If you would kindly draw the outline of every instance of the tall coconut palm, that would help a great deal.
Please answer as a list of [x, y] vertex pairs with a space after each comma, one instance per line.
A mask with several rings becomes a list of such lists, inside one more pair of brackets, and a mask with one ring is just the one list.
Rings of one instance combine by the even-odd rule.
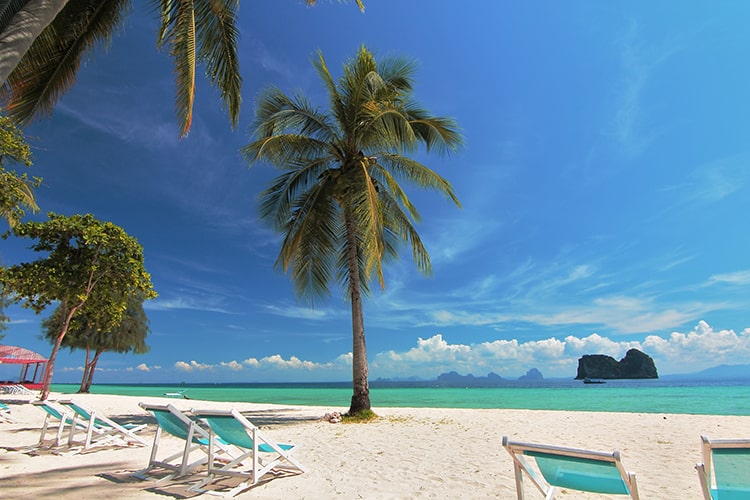
[[[0, 9], [0, 85], [3, 85], [8, 112], [16, 121], [27, 122], [49, 114], [60, 97], [73, 86], [82, 58], [90, 56], [96, 45], [108, 45], [112, 36], [120, 27], [124, 18], [132, 9], [131, 0], [12, 0], [11, 4]], [[238, 122], [241, 102], [241, 82], [237, 53], [238, 31], [235, 23], [240, 0], [149, 0], [160, 14], [160, 26], [157, 47], [167, 46], [175, 64], [176, 84], [176, 112], [182, 138], [190, 131], [195, 93], [196, 65], [204, 64], [209, 82], [219, 89], [223, 106], [227, 109], [232, 127]], [[356, 0], [357, 5], [364, 11], [362, 0]], [[314, 4], [315, 0], [307, 0], [307, 4]]]
[[341, 285], [351, 304], [353, 347], [353, 393], [349, 413], [356, 414], [370, 407], [362, 296], [369, 294], [369, 283], [375, 278], [384, 286], [383, 263], [397, 255], [399, 243], [409, 243], [416, 266], [425, 274], [432, 272], [429, 257], [413, 224], [421, 218], [399, 183], [408, 180], [420, 187], [436, 189], [460, 207], [459, 202], [449, 182], [424, 165], [406, 155], [421, 145], [442, 153], [456, 150], [463, 142], [454, 119], [433, 116], [412, 99], [412, 79], [414, 64], [399, 57], [377, 63], [371, 52], [364, 47], [345, 65], [343, 75], [336, 84], [321, 53], [314, 63], [330, 97], [330, 113], [321, 112], [300, 95], [289, 97], [274, 87], [266, 91], [257, 102], [255, 140], [242, 149], [242, 153], [250, 165], [262, 160], [284, 171], [262, 194], [261, 215], [284, 237], [276, 265], [290, 273], [300, 296], [314, 301], [329, 295], [331, 282]]

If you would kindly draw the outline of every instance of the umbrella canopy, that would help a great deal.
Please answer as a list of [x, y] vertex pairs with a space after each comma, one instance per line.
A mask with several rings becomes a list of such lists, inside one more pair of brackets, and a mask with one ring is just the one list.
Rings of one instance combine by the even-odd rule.
[[0, 345], [0, 363], [5, 364], [30, 364], [47, 362], [47, 358], [33, 351], [17, 346]]

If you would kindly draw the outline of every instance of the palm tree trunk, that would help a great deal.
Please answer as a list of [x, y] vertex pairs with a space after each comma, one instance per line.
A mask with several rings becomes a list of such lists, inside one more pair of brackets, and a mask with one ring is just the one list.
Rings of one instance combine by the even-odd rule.
[[368, 364], [366, 350], [364, 325], [358, 259], [358, 247], [354, 225], [351, 215], [346, 210], [345, 220], [347, 235], [347, 258], [349, 270], [349, 288], [351, 303], [353, 344], [352, 353], [353, 394], [348, 415], [354, 415], [362, 411], [371, 409], [369, 394], [368, 371]]
[[0, 33], [0, 85], [4, 83], [31, 46], [34, 41], [53, 20], [69, 0], [29, 0], [11, 19], [9, 24]]

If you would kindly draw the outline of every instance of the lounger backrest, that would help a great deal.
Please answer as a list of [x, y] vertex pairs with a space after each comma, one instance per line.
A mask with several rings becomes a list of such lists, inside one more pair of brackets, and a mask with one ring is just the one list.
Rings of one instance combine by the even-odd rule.
[[744, 490], [746, 494], [750, 494], [750, 448], [717, 448], [712, 448], [712, 456], [713, 466], [716, 483], [716, 487], [719, 491], [736, 490]]
[[615, 462], [568, 456], [526, 450], [523, 454], [534, 458], [540, 471], [547, 482], [554, 486], [582, 491], [609, 494], [630, 494], [628, 489]]
[[169, 411], [168, 410], [150, 409], [156, 420], [158, 425], [165, 431], [172, 435], [181, 439], [187, 439], [188, 435], [188, 429], [185, 423], [183, 422]]
[[64, 418], [62, 414], [54, 407], [48, 404], [42, 403], [32, 403], [40, 407], [49, 414], [57, 419], [62, 420]]
[[[86, 409], [82, 407], [76, 403], [72, 401], [68, 401], [63, 403], [69, 407], [78, 415], [82, 417], [86, 420], [91, 420], [91, 413]], [[99, 419], [95, 419], [95, 425], [102, 427], [110, 427], [107, 423]]]
[[247, 432], [245, 426], [231, 415], [213, 415], [209, 416], [201, 416], [205, 419], [212, 431], [225, 441], [243, 448], [248, 449], [253, 448], [253, 440]]

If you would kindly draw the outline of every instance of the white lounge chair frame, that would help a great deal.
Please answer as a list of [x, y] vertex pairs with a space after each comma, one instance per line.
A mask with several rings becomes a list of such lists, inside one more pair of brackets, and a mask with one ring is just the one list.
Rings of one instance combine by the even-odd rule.
[[622, 465], [619, 452], [615, 451], [610, 453], [537, 444], [510, 441], [506, 435], [502, 439], [502, 443], [513, 459], [515, 483], [518, 500], [524, 500], [523, 474], [526, 474], [537, 489], [544, 495], [546, 500], [554, 500], [557, 489], [556, 485], [549, 484], [535, 465], [525, 456], [525, 452], [535, 452], [565, 458], [574, 458], [591, 460], [605, 464], [610, 464], [616, 467], [624, 484], [628, 491], [629, 496], [634, 500], [639, 500], [639, 497], [635, 474], [627, 472]]
[[[705, 500], [715, 500], [712, 491], [713, 478], [715, 473], [713, 463], [713, 451], [717, 449], [750, 449], [750, 439], [728, 439], [710, 440], [705, 435], [701, 435], [703, 463], [699, 463], [695, 467], [698, 473], [703, 495]], [[745, 489], [742, 493], [750, 497], [750, 491]], [[747, 477], [748, 471], [745, 471], [744, 477]], [[742, 471], [736, 471], [742, 475]], [[740, 499], [740, 496], [735, 497]]]
[[122, 425], [74, 400], [60, 400], [57, 402], [72, 412], [74, 423], [82, 423], [86, 428], [81, 430], [80, 426], [72, 426], [68, 442], [69, 446], [74, 446], [76, 429], [85, 431], [85, 438], [82, 443], [84, 451], [88, 450], [95, 446], [100, 446], [112, 444], [119, 445], [139, 445], [148, 446], [148, 442], [135, 433], [145, 428], [147, 424], [135, 425]]
[[[209, 461], [209, 448], [211, 440], [208, 432], [200, 427], [197, 422], [191, 419], [182, 411], [171, 405], [151, 405], [139, 402], [139, 406], [153, 415], [157, 420], [157, 428], [153, 443], [148, 466], [132, 475], [137, 478], [148, 479], [151, 471], [155, 468], [162, 468], [173, 472], [158, 480], [158, 484], [166, 481], [184, 476], [193, 472]], [[184, 448], [180, 451], [162, 459], [157, 458], [158, 450], [163, 431], [185, 441]], [[166, 428], [162, 426], [157, 415], [158, 411], [163, 415], [169, 414]], [[230, 450], [221, 443], [216, 443], [221, 451], [231, 456]], [[191, 461], [190, 457], [192, 453], [201, 450], [200, 458]]]
[[[209, 449], [208, 478], [189, 490], [231, 498], [257, 484], [260, 478], [274, 470], [296, 473], [304, 473], [304, 467], [292, 455], [297, 446], [289, 443], [279, 443], [268, 438], [249, 420], [236, 409], [224, 410], [208, 410], [192, 409], [191, 413], [207, 422], [211, 439]], [[241, 455], [220, 467], [216, 467], [214, 458], [215, 446], [219, 438], [242, 451]], [[233, 476], [247, 479], [229, 491], [225, 492], [204, 489], [204, 487], [216, 480], [218, 476]], [[214, 425], [217, 418], [234, 419], [246, 435], [236, 434], [240, 429], [223, 429]]]

